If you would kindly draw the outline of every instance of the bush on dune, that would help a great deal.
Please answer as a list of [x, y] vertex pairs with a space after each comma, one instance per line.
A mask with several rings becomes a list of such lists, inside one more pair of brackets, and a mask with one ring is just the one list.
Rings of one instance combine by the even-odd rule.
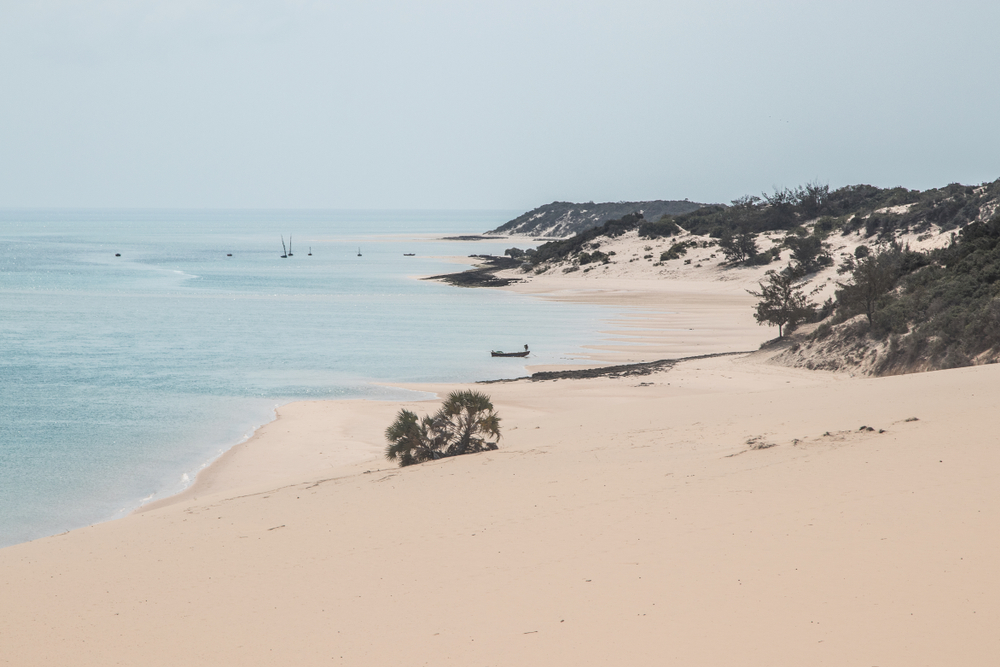
[[388, 460], [398, 462], [401, 467], [452, 456], [494, 450], [498, 449], [500, 435], [499, 418], [488, 395], [470, 390], [450, 393], [436, 414], [419, 418], [414, 412], [404, 409], [399, 412], [395, 420], [386, 430], [385, 435], [388, 442], [385, 455]]

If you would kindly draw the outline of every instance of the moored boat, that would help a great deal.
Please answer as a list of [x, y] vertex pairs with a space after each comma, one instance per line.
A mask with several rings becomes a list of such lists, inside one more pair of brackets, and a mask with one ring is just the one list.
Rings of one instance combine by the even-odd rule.
[[527, 357], [529, 354], [528, 345], [524, 345], [524, 351], [518, 352], [514, 352], [506, 353], [502, 351], [491, 351], [491, 357]]

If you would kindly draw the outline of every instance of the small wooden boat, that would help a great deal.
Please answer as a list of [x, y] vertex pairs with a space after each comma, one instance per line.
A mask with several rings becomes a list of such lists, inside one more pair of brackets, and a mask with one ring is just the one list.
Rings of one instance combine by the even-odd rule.
[[500, 351], [491, 351], [491, 357], [527, 357], [529, 354], [528, 345], [524, 345], [524, 351], [520, 352], [515, 352], [507, 353]]

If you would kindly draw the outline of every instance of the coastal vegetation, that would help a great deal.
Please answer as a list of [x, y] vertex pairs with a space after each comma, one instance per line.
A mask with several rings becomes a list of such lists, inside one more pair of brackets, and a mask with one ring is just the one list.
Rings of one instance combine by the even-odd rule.
[[545, 243], [538, 247], [535, 252], [526, 257], [532, 266], [537, 266], [547, 262], [553, 262], [562, 261], [580, 254], [597, 250], [603, 240], [619, 237], [628, 232], [636, 230], [645, 222], [643, 215], [637, 212], [625, 215], [618, 219], [608, 221], [599, 226], [581, 232], [569, 238]]
[[[865, 348], [875, 349], [869, 372], [880, 375], [996, 362], [1000, 357], [1000, 213], [985, 221], [975, 221], [965, 225], [948, 246], [927, 252], [917, 252], [895, 245], [884, 247], [850, 264], [848, 270], [850, 277], [837, 293], [834, 315], [827, 326], [817, 330], [808, 342], [843, 354]], [[855, 319], [863, 314], [860, 324]]]
[[766, 275], [767, 281], [759, 283], [760, 291], [747, 290], [751, 295], [759, 298], [754, 315], [758, 323], [779, 326], [779, 338], [783, 337], [783, 327], [794, 328], [796, 324], [807, 320], [814, 315], [815, 306], [809, 302], [802, 290], [802, 282], [789, 267], [781, 271], [769, 270]]
[[[856, 184], [835, 189], [816, 183], [737, 198], [728, 205], [714, 204], [649, 220], [642, 212], [633, 211], [567, 238], [542, 244], [533, 252], [510, 249], [524, 271], [540, 273], [559, 266], [564, 273], [624, 261], [665, 262], [682, 259], [692, 248], [718, 246], [721, 270], [766, 265], [786, 256], [786, 267], [768, 272], [756, 291], [755, 316], [760, 323], [777, 325], [782, 338], [807, 321], [821, 324], [785, 353], [787, 362], [813, 367], [855, 369], [872, 374], [900, 373], [990, 362], [1000, 358], [1000, 179], [977, 186], [953, 184], [924, 191]], [[677, 239], [656, 255], [618, 259], [607, 245], [626, 234], [649, 240]], [[810, 303], [805, 293], [808, 284], [822, 274], [835, 281], [835, 294], [821, 305]], [[854, 251], [834, 257], [830, 249], [836, 237], [861, 239]], [[910, 240], [939, 239], [934, 249], [911, 250]], [[831, 273], [836, 263], [839, 278]]]
[[525, 236], [553, 238], [565, 238], [635, 212], [640, 212], [649, 220], [657, 220], [666, 215], [678, 215], [698, 209], [703, 204], [687, 201], [658, 201], [626, 202], [588, 203], [555, 202], [535, 208], [487, 233], [501, 235], [515, 234]]
[[[876, 376], [997, 362], [1000, 355], [1000, 180], [977, 187], [953, 185], [923, 193], [895, 192], [891, 195], [910, 202], [891, 211], [858, 212], [832, 226], [843, 234], [857, 233], [872, 240], [872, 247], [861, 245], [836, 270], [846, 278], [838, 282], [835, 297], [823, 314], [805, 319], [823, 319], [822, 325], [782, 355], [786, 360], [807, 367], [835, 369], [853, 367]], [[924, 251], [913, 250], [898, 239], [903, 232], [933, 232], [940, 234], [954, 229], [946, 246]], [[792, 256], [799, 261], [797, 272], [832, 260], [814, 252], [814, 243]]]
[[842, 273], [850, 273], [848, 282], [838, 283], [839, 289], [836, 294], [836, 303], [841, 317], [845, 318], [860, 312], [864, 313], [870, 326], [880, 304], [896, 285], [904, 270], [904, 257], [911, 256], [913, 264], [920, 265], [924, 263], [924, 257], [917, 253], [905, 252], [898, 242], [879, 248], [873, 253], [865, 246], [858, 246], [865, 249], [857, 258], [848, 257], [838, 270]]
[[385, 436], [388, 442], [385, 455], [388, 460], [396, 462], [402, 467], [442, 458], [497, 449], [500, 436], [500, 418], [496, 413], [489, 396], [480, 392], [468, 390], [450, 393], [437, 413], [419, 418], [413, 411], [401, 409], [394, 422], [386, 429]]

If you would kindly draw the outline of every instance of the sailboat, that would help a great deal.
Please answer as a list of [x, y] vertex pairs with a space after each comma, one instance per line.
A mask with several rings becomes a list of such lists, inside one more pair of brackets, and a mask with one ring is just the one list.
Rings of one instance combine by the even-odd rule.
[[307, 255], [308, 256], [312, 256], [311, 247], [309, 247], [309, 251]]
[[290, 237], [288, 246], [288, 250], [287, 254], [289, 258], [293, 256], [292, 251], [292, 238], [290, 234]]
[[287, 258], [288, 254], [285, 245], [283, 238], [283, 234], [281, 238], [282, 239], [283, 253], [280, 258]]
[[359, 257], [363, 256], [362, 255], [362, 254], [359, 247], [357, 255]]

